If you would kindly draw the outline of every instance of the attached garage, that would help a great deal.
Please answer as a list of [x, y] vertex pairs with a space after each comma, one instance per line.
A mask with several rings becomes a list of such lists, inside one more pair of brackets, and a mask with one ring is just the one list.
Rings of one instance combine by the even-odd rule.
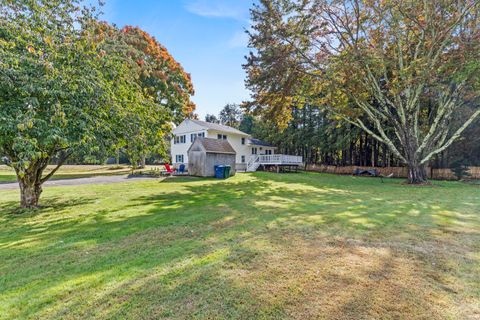
[[188, 170], [189, 174], [194, 176], [209, 177], [215, 176], [215, 171], [214, 169], [216, 165], [226, 165], [231, 166], [230, 176], [236, 175], [235, 174], [236, 152], [227, 140], [223, 140], [201, 137], [197, 137], [191, 146], [188, 151]]

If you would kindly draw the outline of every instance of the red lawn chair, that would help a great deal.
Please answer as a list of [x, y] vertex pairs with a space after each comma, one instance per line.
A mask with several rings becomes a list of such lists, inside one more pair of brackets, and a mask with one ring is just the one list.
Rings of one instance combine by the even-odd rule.
[[164, 175], [173, 175], [175, 172], [175, 170], [171, 168], [169, 164], [167, 163], [165, 163], [164, 166], [165, 167], [165, 171], [161, 171], [161, 174]]

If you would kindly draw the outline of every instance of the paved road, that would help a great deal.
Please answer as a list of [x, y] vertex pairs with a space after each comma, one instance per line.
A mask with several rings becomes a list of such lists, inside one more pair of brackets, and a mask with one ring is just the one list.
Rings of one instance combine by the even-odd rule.
[[[125, 182], [134, 181], [156, 179], [151, 177], [132, 177], [130, 178], [126, 175], [114, 175], [110, 176], [100, 176], [84, 178], [69, 179], [55, 180], [49, 180], [42, 185], [46, 187], [51, 186], [72, 186], [90, 184], [104, 184]], [[16, 182], [14, 183], [8, 183], [0, 184], [0, 190], [14, 190], [19, 188], [18, 183]]]

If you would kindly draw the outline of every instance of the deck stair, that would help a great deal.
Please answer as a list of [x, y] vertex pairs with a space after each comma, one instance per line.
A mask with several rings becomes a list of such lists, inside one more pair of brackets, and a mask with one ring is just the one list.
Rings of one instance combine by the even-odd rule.
[[259, 156], [257, 155], [252, 155], [249, 160], [247, 164], [246, 172], [255, 172], [258, 168], [260, 165], [259, 160]]

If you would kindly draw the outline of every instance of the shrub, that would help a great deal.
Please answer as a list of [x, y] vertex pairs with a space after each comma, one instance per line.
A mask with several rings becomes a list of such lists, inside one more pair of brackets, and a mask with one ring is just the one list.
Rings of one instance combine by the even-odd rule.
[[451, 166], [451, 170], [458, 180], [461, 180], [465, 178], [470, 176], [469, 169], [468, 165], [467, 165], [466, 161], [462, 160], [458, 160], [458, 161], [453, 162]]

